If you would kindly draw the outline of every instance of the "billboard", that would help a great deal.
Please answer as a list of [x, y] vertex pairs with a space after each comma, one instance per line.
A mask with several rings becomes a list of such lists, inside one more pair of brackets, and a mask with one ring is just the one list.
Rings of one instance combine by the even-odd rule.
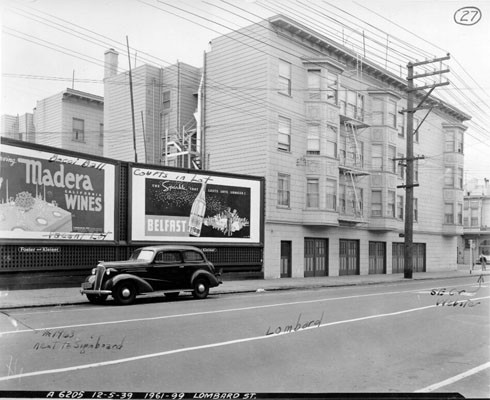
[[114, 240], [114, 215], [115, 165], [88, 158], [77, 157], [55, 152], [34, 149], [32, 145], [28, 148], [2, 143], [0, 154], [0, 235], [1, 239], [84, 240], [100, 240], [109, 241]]
[[204, 243], [260, 243], [261, 239], [262, 214], [261, 197], [262, 183], [260, 179], [243, 178], [204, 172], [182, 172], [165, 169], [159, 170], [133, 166], [131, 170], [131, 237], [133, 241], [160, 241]]

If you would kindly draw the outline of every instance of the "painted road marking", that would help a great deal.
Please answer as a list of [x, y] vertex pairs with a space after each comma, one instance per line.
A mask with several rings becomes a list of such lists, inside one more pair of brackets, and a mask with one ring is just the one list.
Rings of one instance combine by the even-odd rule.
[[[283, 332], [275, 335], [264, 335], [214, 343], [210, 344], [190, 347], [154, 353], [108, 361], [73, 366], [55, 369], [36, 371], [0, 377], [0, 382], [10, 380], [29, 377], [68, 372], [120, 364], [136, 361], [182, 353], [232, 345], [275, 338], [291, 333]], [[390, 313], [378, 314], [362, 317], [326, 323], [318, 326], [312, 326], [293, 332], [297, 334], [307, 330], [322, 328], [338, 325], [386, 317], [396, 316], [438, 307], [435, 305], [428, 306], [398, 311]], [[489, 296], [484, 298], [490, 298]]]
[[323, 302], [378, 296], [402, 294], [405, 293], [417, 293], [420, 289], [415, 290], [374, 293], [362, 295], [356, 295], [339, 297], [322, 299], [309, 300], [256, 306], [218, 310], [179, 314], [175, 314], [163, 316], [129, 319], [112, 321], [108, 321], [88, 323], [57, 326], [45, 327], [19, 330], [0, 332], [0, 336], [4, 335], [30, 332], [44, 330], [50, 330], [76, 328], [94, 326], [111, 325], [137, 322], [158, 320], [196, 316], [203, 315], [217, 314], [231, 312], [244, 311], [294, 305], [318, 303]]
[[490, 368], [490, 362], [486, 363], [462, 373], [435, 384], [431, 385], [427, 387], [416, 391], [416, 393], [427, 392], [431, 392], [454, 383], [460, 380], [470, 376], [478, 373], [486, 369]]

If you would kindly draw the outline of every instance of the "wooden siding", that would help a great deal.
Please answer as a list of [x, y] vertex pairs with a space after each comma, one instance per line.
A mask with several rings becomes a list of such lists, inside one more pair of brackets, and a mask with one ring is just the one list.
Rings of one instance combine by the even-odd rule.
[[36, 133], [36, 143], [61, 148], [62, 146], [62, 137], [68, 134], [71, 135], [71, 128], [69, 133], [63, 131], [62, 116], [62, 107], [61, 100], [62, 94], [59, 93], [37, 102], [36, 108], [34, 111], [34, 122]]
[[269, 92], [269, 59], [266, 46], [262, 45], [265, 52], [257, 51], [256, 47], [260, 45], [257, 41], [235, 32], [212, 41], [212, 51], [206, 55], [206, 142], [207, 169], [265, 176], [267, 168], [268, 136], [270, 121]]

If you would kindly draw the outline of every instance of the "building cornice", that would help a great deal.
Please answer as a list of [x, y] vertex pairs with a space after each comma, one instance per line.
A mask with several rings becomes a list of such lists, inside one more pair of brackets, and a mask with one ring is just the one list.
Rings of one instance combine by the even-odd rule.
[[[361, 63], [363, 73], [367, 73], [375, 78], [384, 82], [403, 92], [407, 92], [407, 81], [365, 58], [337, 42], [303, 25], [302, 24], [283, 15], [277, 15], [268, 19], [269, 23], [279, 28], [289, 32], [303, 40], [307, 40], [325, 49], [340, 59], [344, 59], [346, 65], [350, 63]], [[428, 104], [436, 107], [456, 119], [462, 122], [471, 119], [471, 116], [467, 114], [455, 107], [431, 95], [427, 100]], [[422, 98], [425, 93], [419, 92], [416, 97]]]

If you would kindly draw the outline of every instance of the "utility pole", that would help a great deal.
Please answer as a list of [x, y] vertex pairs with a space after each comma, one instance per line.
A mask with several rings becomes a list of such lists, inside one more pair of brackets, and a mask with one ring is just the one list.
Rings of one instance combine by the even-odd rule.
[[128, 36], [126, 36], [127, 42], [128, 57], [129, 69], [129, 84], [130, 88], [131, 110], [132, 125], [133, 137], [133, 146], [134, 150], [135, 162], [138, 162], [138, 158], [136, 146], [136, 129], [135, 125], [134, 106], [133, 91], [132, 80], [132, 76], [131, 63], [130, 56], [129, 43]]
[[[407, 82], [407, 109], [402, 111], [407, 112], [407, 123], [406, 160], [406, 184], [397, 187], [404, 187], [406, 191], [405, 216], [404, 249], [404, 278], [408, 279], [412, 279], [413, 275], [413, 233], [414, 211], [414, 195], [413, 190], [418, 184], [414, 182], [414, 161], [424, 157], [414, 157], [414, 136], [431, 111], [434, 106], [429, 107], [429, 110], [420, 124], [414, 130], [414, 113], [418, 110], [428, 108], [422, 106], [435, 88], [439, 86], [449, 85], [449, 82], [441, 82], [419, 87], [414, 87], [414, 80], [420, 78], [436, 75], [440, 75], [449, 71], [449, 69], [441, 70], [422, 74], [414, 75], [414, 67], [451, 59], [448, 53], [447, 56], [427, 61], [417, 62], [409, 62], [407, 66], [408, 71]], [[430, 89], [423, 97], [417, 107], [414, 107], [415, 91]]]

